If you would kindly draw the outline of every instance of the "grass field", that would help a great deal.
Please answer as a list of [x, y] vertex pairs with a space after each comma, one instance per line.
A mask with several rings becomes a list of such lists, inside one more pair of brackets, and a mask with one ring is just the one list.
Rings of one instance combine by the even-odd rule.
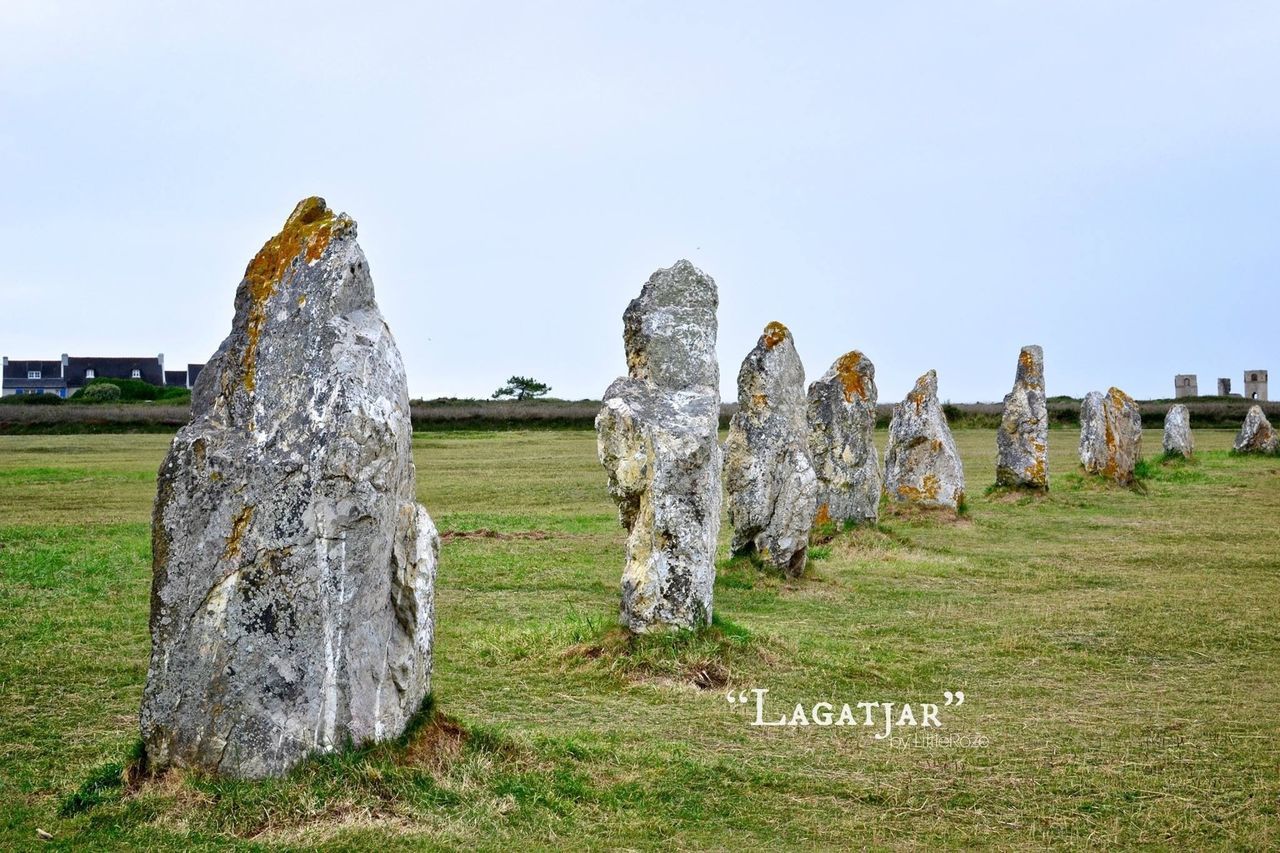
[[[958, 522], [895, 519], [817, 547], [807, 576], [794, 582], [761, 575], [747, 562], [722, 560], [716, 591], [717, 628], [703, 637], [655, 639], [628, 648], [610, 629], [616, 618], [623, 540], [588, 431], [451, 433], [416, 438], [420, 496], [446, 535], [440, 573], [433, 719], [400, 744], [312, 762], [288, 779], [250, 785], [178, 775], [124, 785], [148, 654], [149, 511], [167, 435], [0, 436], [0, 849], [59, 845], [94, 849], [331, 846], [362, 848], [593, 846], [613, 848], [910, 847], [1280, 847], [1280, 545], [1280, 459], [1230, 457], [1231, 432], [1199, 430], [1197, 463], [1154, 466], [1142, 492], [1103, 487], [1076, 474], [1074, 429], [1051, 433], [1052, 494], [1046, 499], [983, 493], [994, 477], [994, 434], [982, 429], [956, 433], [969, 481], [969, 513]], [[874, 739], [879, 727], [756, 727], [726, 692], [768, 687], [771, 716], [817, 702], [943, 702], [943, 690], [964, 691], [964, 705], [940, 708], [945, 746], [906, 728], [898, 741]], [[1159, 433], [1147, 432], [1148, 455], [1159, 449]]]

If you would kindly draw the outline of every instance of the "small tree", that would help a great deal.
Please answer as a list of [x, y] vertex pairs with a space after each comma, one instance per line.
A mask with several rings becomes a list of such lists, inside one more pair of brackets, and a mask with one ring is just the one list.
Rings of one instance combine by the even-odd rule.
[[503, 387], [498, 388], [491, 396], [493, 399], [510, 398], [521, 400], [545, 396], [552, 388], [548, 385], [528, 377], [512, 376]]

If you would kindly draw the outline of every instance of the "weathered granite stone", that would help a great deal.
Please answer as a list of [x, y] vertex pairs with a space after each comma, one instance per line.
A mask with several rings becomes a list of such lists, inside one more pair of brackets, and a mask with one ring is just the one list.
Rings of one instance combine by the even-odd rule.
[[1180, 455], [1189, 459], [1194, 453], [1194, 442], [1190, 426], [1189, 413], [1187, 407], [1182, 404], [1175, 404], [1169, 410], [1165, 418], [1163, 436], [1163, 451], [1169, 455]]
[[1133, 482], [1135, 465], [1141, 457], [1142, 425], [1139, 409], [1135, 401], [1121, 390], [1113, 387], [1104, 395], [1100, 392], [1090, 392], [1082, 402], [1081, 417], [1080, 458], [1086, 472], [1099, 475], [1125, 486]]
[[715, 352], [718, 296], [714, 280], [684, 260], [654, 273], [624, 314], [624, 342], [630, 376], [617, 379], [605, 392], [603, 408], [596, 419], [599, 459], [608, 472], [610, 493], [618, 504], [620, 520], [628, 532], [622, 587], [621, 623], [632, 632], [698, 628], [711, 622], [716, 550], [721, 508], [721, 454], [718, 442], [719, 404], [719, 370]]
[[732, 417], [725, 445], [725, 483], [728, 500], [728, 518], [733, 528], [731, 551], [736, 554], [757, 554], [764, 563], [787, 573], [798, 577], [805, 567], [809, 537], [817, 509], [817, 480], [808, 449], [807, 403], [804, 390], [804, 370], [788, 329], [781, 323], [771, 322], [741, 365], [738, 377], [738, 410]]
[[913, 389], [902, 402], [895, 406], [891, 420], [885, 458], [885, 490], [890, 500], [922, 506], [957, 509], [963, 501], [965, 488], [962, 464], [938, 397], [936, 372], [931, 370], [918, 378]]
[[369, 269], [350, 218], [332, 213], [320, 198], [301, 201], [280, 232], [253, 258], [237, 291], [232, 329], [195, 384], [191, 422], [178, 433], [160, 470], [153, 522], [152, 648], [140, 719], [148, 767], [195, 767], [224, 777], [255, 778], [282, 775], [306, 756], [397, 736], [420, 707], [430, 687], [438, 535], [426, 511], [417, 502], [406, 379], [398, 349], [375, 301]]
[[875, 523], [878, 519], [880, 500], [883, 486], [878, 453], [874, 445], [877, 398], [874, 364], [856, 349], [840, 357], [822, 377], [809, 385], [807, 410], [810, 454], [818, 481], [816, 523], [855, 521]]
[[1000, 486], [1035, 489], [1047, 489], [1049, 485], [1047, 462], [1048, 418], [1045, 395], [1042, 348], [1034, 345], [1023, 347], [1020, 353], [1013, 389], [1004, 399], [1002, 421], [997, 434], [997, 459], [996, 482]]
[[1254, 404], [1249, 410], [1234, 443], [1234, 452], [1241, 453], [1274, 454], [1280, 450], [1280, 437], [1270, 423], [1260, 406]]

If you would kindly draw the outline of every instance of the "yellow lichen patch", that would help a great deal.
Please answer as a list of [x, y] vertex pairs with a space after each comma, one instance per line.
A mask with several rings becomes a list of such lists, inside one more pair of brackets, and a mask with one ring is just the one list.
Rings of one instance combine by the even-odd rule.
[[925, 405], [926, 399], [926, 394], [922, 387], [927, 378], [928, 373], [919, 377], [913, 389], [907, 396], [907, 400], [915, 405], [918, 414]]
[[227, 540], [223, 555], [223, 559], [233, 559], [239, 555], [243, 537], [252, 519], [255, 506], [247, 505], [242, 508], [233, 521], [231, 532]]
[[1024, 470], [1024, 476], [1028, 482], [1038, 484], [1043, 484], [1047, 481], [1046, 468], [1042, 444], [1035, 442], [1033, 446], [1037, 450], [1036, 461]]
[[831, 518], [828, 504], [824, 502], [819, 508], [816, 515], [814, 524], [821, 525], [831, 522]]
[[752, 394], [752, 404], [756, 407], [761, 408], [767, 405], [768, 401], [767, 395], [763, 394]]
[[1115, 387], [1111, 387], [1108, 392], [1110, 398], [1113, 406], [1117, 409], [1123, 409], [1126, 405], [1131, 406], [1135, 405], [1135, 401], [1131, 397], [1121, 390]]
[[772, 321], [766, 325], [763, 334], [762, 341], [766, 349], [772, 349], [787, 338], [790, 334], [786, 326], [778, 321]]
[[244, 389], [251, 392], [255, 389], [255, 368], [257, 345], [267, 315], [266, 305], [287, 270], [300, 255], [310, 264], [319, 258], [335, 234], [335, 227], [350, 220], [339, 220], [320, 197], [309, 197], [298, 204], [279, 234], [267, 241], [246, 268], [245, 281], [249, 297], [249, 310], [246, 326], [248, 340], [241, 358]]
[[[1019, 357], [1019, 362], [1024, 372], [1025, 376], [1030, 377], [1034, 364], [1034, 360], [1030, 352], [1026, 350], [1021, 350]], [[1028, 386], [1034, 388], [1039, 388], [1038, 384], [1027, 382]]]
[[864, 357], [857, 351], [852, 351], [840, 357], [835, 364], [835, 371], [842, 383], [846, 402], [852, 402], [855, 396], [863, 400], [867, 399], [868, 394], [862, 373], [857, 369]]
[[940, 453], [943, 448], [943, 443], [938, 439], [932, 439], [930, 443], [931, 448], [934, 453]]
[[919, 488], [906, 484], [902, 484], [897, 487], [897, 493], [901, 499], [913, 501], [937, 500], [941, 484], [936, 475], [928, 474], [923, 479]]

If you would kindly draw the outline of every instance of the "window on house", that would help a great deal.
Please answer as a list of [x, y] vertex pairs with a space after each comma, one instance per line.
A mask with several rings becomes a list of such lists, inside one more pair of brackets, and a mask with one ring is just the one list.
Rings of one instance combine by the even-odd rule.
[[42, 371], [38, 370], [28, 370], [27, 375], [27, 379], [42, 379]]
[[85, 370], [85, 379], [90, 380], [96, 378], [96, 371], [91, 368]]
[[[1251, 373], [1250, 381], [1257, 381], [1258, 379], [1258, 375], [1257, 373], [1253, 373], [1252, 375]], [[38, 374], [37, 377], [38, 379]]]
[[139, 369], [133, 369], [131, 372], [131, 379], [141, 379], [141, 373]]

